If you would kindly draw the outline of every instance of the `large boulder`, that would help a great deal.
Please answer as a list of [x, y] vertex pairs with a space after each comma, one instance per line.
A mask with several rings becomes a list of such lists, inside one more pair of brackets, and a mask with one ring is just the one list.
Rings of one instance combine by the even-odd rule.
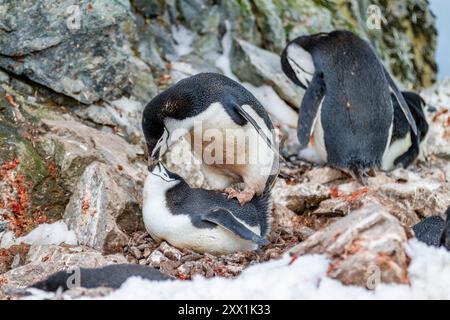
[[408, 258], [405, 251], [405, 246], [407, 239], [407, 234], [397, 219], [377, 203], [366, 203], [361, 209], [354, 211], [344, 218], [317, 232], [290, 252], [295, 256], [307, 254], [325, 254], [331, 262], [327, 273], [330, 277], [338, 279], [345, 284], [363, 286], [373, 290], [379, 283], [393, 283], [408, 284], [407, 270], [408, 264]]
[[105, 99], [120, 95], [130, 86], [128, 59], [124, 46], [126, 35], [121, 29], [127, 24], [133, 26], [128, 0], [111, 1], [107, 0], [91, 1], [59, 0], [27, 0], [25, 1], [8, 1], [0, 6], [3, 18], [0, 27], [0, 67], [17, 75], [22, 75], [55, 91], [74, 98], [83, 103], [91, 103], [100, 99]]
[[64, 214], [64, 220], [70, 229], [75, 232], [79, 244], [87, 246], [103, 252], [119, 252], [128, 242], [128, 235], [135, 231], [143, 229], [143, 225], [140, 207], [140, 195], [135, 188], [134, 182], [114, 174], [107, 165], [95, 161], [86, 168], [76, 187]]

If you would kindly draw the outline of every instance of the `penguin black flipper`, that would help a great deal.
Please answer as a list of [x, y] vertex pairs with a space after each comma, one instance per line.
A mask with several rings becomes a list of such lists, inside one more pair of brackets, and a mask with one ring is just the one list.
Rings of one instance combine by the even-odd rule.
[[228, 210], [224, 208], [217, 208], [201, 216], [202, 220], [210, 222], [220, 226], [237, 235], [242, 238], [256, 243], [261, 246], [267, 245], [270, 242], [258, 235], [249, 229], [241, 222]]
[[298, 138], [301, 148], [306, 148], [309, 144], [314, 122], [317, 116], [318, 111], [319, 107], [323, 100], [325, 93], [325, 85], [322, 73], [315, 72], [312, 80], [303, 98], [299, 113], [298, 128]]
[[397, 100], [397, 101], [403, 112], [408, 121], [415, 136], [419, 135], [418, 134], [418, 131], [416, 123], [414, 118], [408, 105], [406, 101], [396, 84], [387, 70], [383, 65], [384, 72], [390, 88], [391, 94], [393, 94]]

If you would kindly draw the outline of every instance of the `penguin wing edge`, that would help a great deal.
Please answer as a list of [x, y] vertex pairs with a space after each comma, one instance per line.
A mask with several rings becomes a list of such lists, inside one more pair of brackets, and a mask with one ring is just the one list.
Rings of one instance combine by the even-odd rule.
[[220, 226], [242, 238], [256, 243], [259, 245], [266, 245], [270, 242], [252, 231], [241, 222], [228, 210], [223, 208], [213, 209], [215, 210], [210, 211], [202, 216], [202, 220], [210, 222]]
[[398, 88], [396, 84], [389, 73], [383, 65], [384, 72], [390, 88], [391, 94], [395, 96], [395, 97], [410, 125], [414, 134], [415, 134], [417, 137], [418, 133], [417, 125], [409, 107], [404, 97]]
[[249, 114], [240, 105], [236, 103], [233, 103], [233, 106], [236, 112], [253, 126], [260, 136], [265, 142], [268, 146], [270, 148], [277, 153], [279, 153], [278, 152], [273, 145], [272, 142], [263, 130]]
[[325, 84], [321, 75], [321, 74], [316, 72], [312, 80], [310, 85], [306, 91], [301, 104], [299, 113], [298, 126], [298, 132], [297, 134], [299, 142], [302, 148], [304, 148], [308, 146], [310, 139], [313, 125], [318, 115], [317, 114], [320, 106], [323, 101], [324, 96], [325, 92]]

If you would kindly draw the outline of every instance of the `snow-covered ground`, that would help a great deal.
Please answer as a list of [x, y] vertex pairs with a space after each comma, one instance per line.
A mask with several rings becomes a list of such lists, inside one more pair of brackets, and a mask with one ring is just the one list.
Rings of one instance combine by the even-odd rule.
[[119, 289], [103, 299], [450, 299], [450, 253], [443, 249], [429, 247], [412, 239], [408, 245], [407, 251], [412, 260], [409, 269], [410, 285], [380, 284], [372, 291], [364, 288], [345, 286], [338, 281], [327, 277], [328, 262], [323, 256], [309, 255], [301, 257], [289, 266], [290, 259], [288, 255], [280, 260], [261, 264], [250, 267], [235, 279], [214, 278], [209, 280], [202, 278], [196, 278], [192, 281], [178, 281], [156, 282], [148, 281], [137, 278], [131, 278]]

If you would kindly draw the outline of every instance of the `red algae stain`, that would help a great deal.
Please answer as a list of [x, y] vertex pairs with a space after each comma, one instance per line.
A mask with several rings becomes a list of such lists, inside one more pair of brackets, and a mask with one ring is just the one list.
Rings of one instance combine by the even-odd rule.
[[1, 198], [0, 204], [1, 208], [9, 211], [9, 214], [4, 214], [4, 217], [11, 222], [10, 227], [18, 237], [21, 235], [25, 228], [30, 222], [27, 216], [29, 205], [29, 195], [28, 191], [29, 187], [24, 177], [17, 172], [16, 170], [20, 163], [20, 159], [15, 159], [15, 160], [3, 163], [0, 167], [0, 179], [10, 188], [7, 188]]

